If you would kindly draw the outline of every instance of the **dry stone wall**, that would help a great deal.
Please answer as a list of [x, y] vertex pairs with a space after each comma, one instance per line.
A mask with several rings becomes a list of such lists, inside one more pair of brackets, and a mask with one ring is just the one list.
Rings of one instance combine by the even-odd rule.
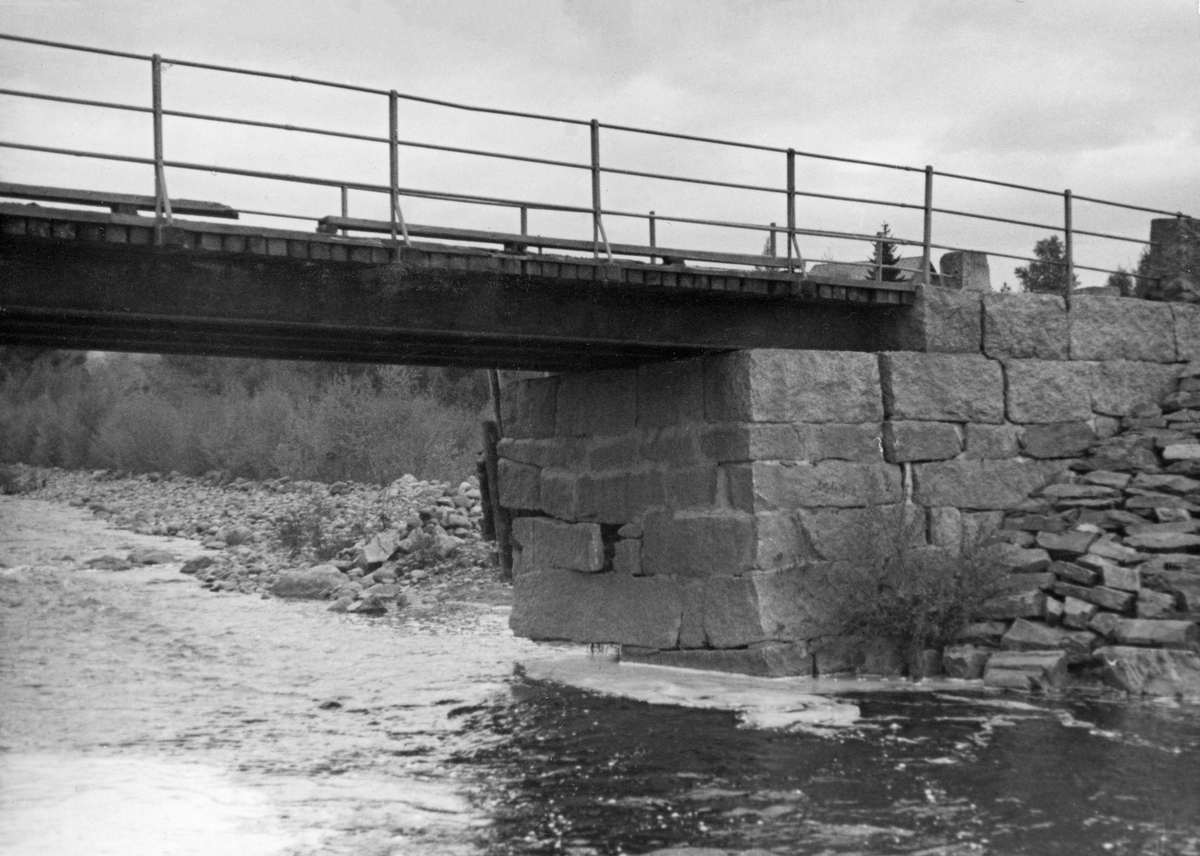
[[506, 436], [498, 448], [500, 503], [513, 513], [515, 600], [511, 624], [520, 636], [624, 645], [627, 652], [661, 662], [766, 674], [808, 674], [820, 669], [823, 620], [811, 595], [816, 571], [863, 557], [863, 530], [871, 520], [901, 507], [919, 520], [917, 547], [955, 552], [963, 542], [1000, 526], [1003, 514], [1064, 471], [1070, 459], [1116, 432], [1134, 405], [1158, 401], [1174, 389], [1180, 364], [1200, 357], [1200, 306], [1078, 296], [1069, 312], [1061, 297], [925, 289], [895, 325], [893, 349], [882, 353], [758, 350], [626, 370], [527, 379], [507, 385], [501, 398]]

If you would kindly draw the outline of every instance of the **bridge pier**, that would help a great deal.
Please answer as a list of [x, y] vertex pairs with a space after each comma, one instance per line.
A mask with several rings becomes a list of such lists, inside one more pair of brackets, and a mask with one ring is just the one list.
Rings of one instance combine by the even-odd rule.
[[526, 638], [621, 644], [626, 656], [666, 664], [773, 675], [837, 671], [845, 665], [828, 635], [826, 579], [889, 548], [880, 521], [907, 519], [907, 548], [956, 554], [964, 542], [999, 526], [1002, 514], [1059, 473], [1096, 438], [1112, 435], [1133, 404], [1157, 400], [1173, 388], [1180, 363], [1200, 356], [1200, 307], [1105, 297], [1078, 297], [1069, 313], [1060, 297], [927, 289], [898, 328], [897, 350], [879, 352], [750, 350], [614, 371], [554, 375], [511, 383], [501, 393], [506, 437], [499, 444], [500, 502], [513, 513], [515, 595], [511, 628]]

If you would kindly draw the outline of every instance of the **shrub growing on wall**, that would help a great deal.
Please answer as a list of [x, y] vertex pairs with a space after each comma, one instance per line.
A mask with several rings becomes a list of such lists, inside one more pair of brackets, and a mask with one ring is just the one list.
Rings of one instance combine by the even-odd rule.
[[885, 640], [897, 646], [909, 664], [917, 663], [921, 649], [945, 647], [978, 613], [984, 602], [1001, 593], [1008, 569], [993, 557], [985, 540], [964, 543], [959, 551], [916, 545], [924, 543], [924, 516], [920, 508], [897, 506], [879, 509], [872, 522], [850, 536], [864, 547], [858, 560], [838, 564], [824, 574], [821, 586], [830, 635]]

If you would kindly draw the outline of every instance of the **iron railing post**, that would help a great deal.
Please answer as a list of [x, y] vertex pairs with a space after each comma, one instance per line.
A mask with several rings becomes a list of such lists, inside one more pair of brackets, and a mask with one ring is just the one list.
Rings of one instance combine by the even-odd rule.
[[768, 250], [771, 257], [777, 257], [777, 244], [776, 225], [775, 221], [770, 223], [771, 228], [769, 232]]
[[165, 221], [168, 226], [172, 221], [172, 216], [169, 197], [166, 185], [164, 166], [163, 123], [161, 56], [155, 53], [152, 57], [152, 102], [155, 188], [155, 245], [162, 246], [164, 242], [163, 227]]
[[520, 235], [528, 235], [528, 211], [527, 206], [520, 206]]
[[1072, 191], [1068, 188], [1064, 193], [1064, 240], [1065, 272], [1064, 295], [1065, 305], [1069, 310], [1071, 303], [1071, 293], [1074, 279], [1072, 204]]
[[[652, 249], [656, 247], [656, 218], [655, 211], [651, 210], [649, 213], [648, 223], [649, 227], [649, 245]], [[649, 263], [654, 264], [657, 257], [651, 254]]]
[[592, 183], [593, 233], [593, 257], [598, 259], [600, 242], [603, 241], [608, 260], [612, 262], [612, 255], [602, 221], [601, 214], [600, 156], [599, 139], [599, 120], [593, 119], [590, 124], [591, 173]]
[[410, 245], [409, 235], [399, 202], [399, 150], [398, 127], [398, 92], [392, 89], [389, 93], [389, 142], [390, 164], [390, 210], [391, 236], [394, 247], [397, 240], [397, 228], [399, 227], [405, 247]]
[[930, 275], [931, 259], [932, 217], [933, 171], [933, 167], [928, 164], [925, 168], [924, 199], [923, 242], [922, 251], [922, 283], [929, 286], [932, 280]]
[[793, 246], [795, 238], [795, 149], [789, 148], [787, 152], [787, 257], [789, 273], [794, 273], [795, 268], [793, 254]]
[[[348, 188], [346, 185], [342, 185], [340, 189], [341, 205], [341, 218], [348, 218]], [[348, 234], [348, 230], [344, 228], [340, 230], [342, 235], [344, 236]]]
[[599, 133], [598, 120], [592, 119], [590, 125], [590, 149], [593, 217], [593, 258], [599, 258], [599, 227], [601, 203], [599, 160]]

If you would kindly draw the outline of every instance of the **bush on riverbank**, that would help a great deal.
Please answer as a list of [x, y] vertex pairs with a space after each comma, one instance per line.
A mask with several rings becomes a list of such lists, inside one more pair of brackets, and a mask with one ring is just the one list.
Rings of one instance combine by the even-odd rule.
[[458, 482], [473, 472], [487, 384], [476, 373], [451, 370], [213, 358], [106, 355], [85, 360], [79, 353], [0, 348], [0, 461], [69, 468], [100, 468], [134, 472], [176, 472], [196, 476], [215, 469], [249, 479], [285, 478], [331, 482], [345, 480], [383, 485], [409, 473], [419, 478]]
[[1002, 592], [1009, 572], [983, 540], [964, 543], [958, 551], [920, 545], [924, 543], [924, 518], [901, 506], [880, 510], [870, 525], [850, 536], [864, 551], [858, 561], [839, 563], [823, 576], [823, 598], [831, 636], [885, 641], [895, 646], [912, 671], [920, 662], [921, 650], [945, 648], [978, 615], [984, 603]]

